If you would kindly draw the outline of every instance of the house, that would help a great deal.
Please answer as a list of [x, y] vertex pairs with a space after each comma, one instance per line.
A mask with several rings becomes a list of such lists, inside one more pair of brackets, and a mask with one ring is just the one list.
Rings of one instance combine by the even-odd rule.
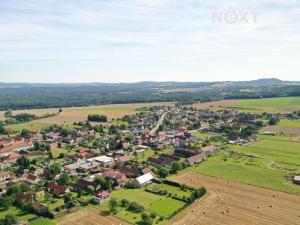
[[0, 160], [0, 169], [2, 170], [10, 167], [10, 164], [8, 160]]
[[300, 185], [300, 176], [296, 176], [293, 178], [293, 182], [296, 184]]
[[1, 138], [0, 139], [0, 146], [3, 146], [3, 148], [8, 147], [12, 145], [13, 145], [14, 141], [14, 140], [10, 138], [3, 137]]
[[194, 165], [192, 164], [197, 164], [206, 159], [206, 155], [203, 153], [199, 154], [198, 154], [190, 157], [186, 159], [184, 163], [189, 166]]
[[21, 155], [15, 152], [11, 152], [8, 156], [5, 157], [6, 160], [10, 162], [15, 162], [19, 157], [20, 159]]
[[136, 178], [134, 182], [134, 185], [138, 187], [141, 187], [146, 185], [150, 183], [151, 183], [154, 178], [153, 174], [150, 172]]
[[52, 132], [45, 134], [45, 135], [47, 139], [46, 141], [49, 142], [55, 142], [60, 140], [60, 133], [56, 132]]
[[100, 156], [88, 159], [87, 161], [90, 162], [95, 162], [99, 163], [103, 166], [108, 166], [112, 164], [114, 160], [113, 159], [113, 158], [103, 155], [104, 156]]
[[140, 171], [138, 167], [131, 165], [127, 165], [125, 166], [121, 166], [119, 170], [120, 170], [121, 173], [125, 174], [127, 178], [133, 178], [138, 176], [139, 174], [140, 176]]
[[118, 171], [108, 170], [103, 173], [104, 176], [113, 180], [116, 181], [119, 186], [123, 186], [127, 181], [126, 175]]
[[87, 173], [89, 172], [94, 168], [98, 166], [98, 164], [93, 162], [93, 161], [89, 162], [88, 162], [80, 164], [80, 165], [76, 170], [77, 172], [82, 173]]
[[71, 189], [75, 191], [83, 191], [89, 186], [90, 186], [94, 187], [95, 191], [97, 189], [99, 185], [96, 182], [87, 180], [88, 179], [81, 179], [79, 180], [74, 184], [70, 186]]
[[147, 163], [151, 164], [152, 165], [163, 166], [167, 166], [171, 164], [171, 162], [167, 161], [157, 158], [152, 157], [148, 157], [147, 159]]
[[217, 149], [218, 148], [214, 145], [209, 145], [204, 147], [203, 148], [202, 146], [201, 151], [207, 155], [207, 156], [211, 156]]
[[26, 182], [33, 185], [37, 184], [40, 180], [40, 178], [32, 174], [28, 174], [25, 179]]
[[38, 198], [44, 196], [45, 192], [46, 191], [43, 190], [39, 191], [35, 193], [35, 197]]
[[186, 132], [187, 132], [187, 128], [184, 126], [179, 126], [176, 130], [176, 131], [178, 134], [182, 134]]
[[202, 153], [201, 152], [201, 150], [200, 149], [196, 149], [182, 148], [176, 148], [174, 152], [175, 155], [183, 157], [190, 157], [194, 155]]
[[65, 172], [70, 174], [73, 175], [71, 174], [76, 174], [76, 169], [80, 167], [84, 162], [85, 161], [82, 161], [78, 162], [64, 166], [64, 168], [63, 168]]
[[22, 205], [26, 203], [30, 203], [33, 207], [35, 210], [39, 210], [44, 206], [38, 202], [32, 195], [27, 194], [23, 192], [19, 192], [21, 193], [17, 193], [16, 198], [16, 202], [18, 205]]
[[127, 142], [122, 142], [122, 148], [124, 149], [128, 149], [129, 147], [129, 143]]
[[52, 183], [50, 184], [49, 184], [48, 188], [48, 192], [52, 194], [56, 197], [63, 197], [66, 193], [70, 192], [69, 188], [68, 187], [64, 185], [60, 185]]
[[10, 180], [12, 178], [12, 174], [10, 172], [6, 171], [0, 171], [0, 182], [2, 182]]
[[101, 204], [106, 201], [109, 200], [110, 196], [110, 193], [106, 191], [99, 191], [95, 193], [94, 196], [94, 202], [97, 202], [95, 203]]
[[180, 158], [176, 156], [163, 153], [159, 155], [159, 158], [164, 159], [168, 159], [174, 161], [179, 161], [180, 159]]

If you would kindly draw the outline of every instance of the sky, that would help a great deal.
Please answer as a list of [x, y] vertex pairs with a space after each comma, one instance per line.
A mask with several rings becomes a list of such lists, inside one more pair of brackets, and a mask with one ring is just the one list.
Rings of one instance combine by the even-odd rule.
[[42, 0], [0, 0], [0, 82], [40, 82], [44, 83], [77, 82], [127, 82], [150, 81], [201, 81], [250, 80], [273, 77], [285, 80], [300, 80], [300, 0], [294, 0], [184, 0]]

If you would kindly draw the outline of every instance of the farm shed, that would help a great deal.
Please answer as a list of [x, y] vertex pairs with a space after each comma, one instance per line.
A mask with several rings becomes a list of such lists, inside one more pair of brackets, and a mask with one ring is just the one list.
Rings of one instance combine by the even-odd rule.
[[300, 185], [300, 176], [295, 176], [293, 180], [294, 183]]
[[143, 186], [150, 183], [154, 178], [154, 177], [151, 172], [145, 174], [141, 176], [140, 176], [135, 179], [134, 184], [139, 187]]

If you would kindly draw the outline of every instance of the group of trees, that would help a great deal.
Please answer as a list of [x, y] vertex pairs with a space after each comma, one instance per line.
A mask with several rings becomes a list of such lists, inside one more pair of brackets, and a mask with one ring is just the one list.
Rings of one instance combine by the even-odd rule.
[[107, 116], [105, 115], [93, 114], [89, 114], [91, 115], [88, 115], [87, 119], [89, 120], [87, 121], [98, 122], [107, 122], [108, 120]]
[[101, 186], [101, 188], [106, 190], [110, 192], [112, 191], [113, 186], [114, 182], [110, 179], [109, 178], [105, 178], [102, 176], [97, 176], [96, 175], [95, 182]]
[[186, 165], [184, 163], [180, 162], [173, 162], [170, 169], [168, 169], [164, 167], [160, 167], [157, 171], [158, 175], [162, 178], [166, 178], [169, 174], [176, 174], [177, 172], [186, 168]]
[[141, 220], [138, 224], [149, 225], [153, 224], [153, 220], [157, 215], [154, 213], [148, 214], [150, 213], [144, 212], [144, 207], [138, 203], [133, 201], [134, 202], [130, 202], [126, 199], [122, 199], [119, 203], [116, 198], [111, 198], [111, 200], [109, 202], [109, 206], [110, 212], [116, 212], [118, 206], [120, 206], [127, 209], [129, 211], [136, 213], [141, 213], [142, 222]]
[[6, 214], [3, 219], [0, 219], [0, 225], [13, 225], [17, 224], [17, 220], [16, 216], [15, 216], [11, 214]]

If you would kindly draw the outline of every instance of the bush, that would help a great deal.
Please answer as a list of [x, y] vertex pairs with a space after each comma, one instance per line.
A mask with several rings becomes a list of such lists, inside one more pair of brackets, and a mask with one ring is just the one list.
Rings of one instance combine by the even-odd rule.
[[142, 219], [141, 224], [145, 225], [149, 225], [153, 224], [153, 220], [151, 218], [148, 213], [142, 213], [141, 215]]
[[136, 202], [131, 202], [128, 207], [127, 209], [130, 211], [132, 211], [136, 213], [139, 213], [143, 211], [144, 209], [144, 207]]
[[124, 207], [128, 207], [129, 203], [130, 202], [126, 199], [122, 199], [121, 202], [121, 206]]

